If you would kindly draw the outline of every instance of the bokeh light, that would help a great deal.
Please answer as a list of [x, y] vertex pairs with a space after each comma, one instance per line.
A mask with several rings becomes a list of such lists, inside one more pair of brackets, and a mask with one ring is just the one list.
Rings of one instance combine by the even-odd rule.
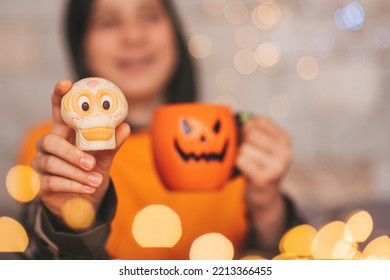
[[334, 245], [332, 249], [331, 255], [331, 259], [339, 260], [352, 258], [355, 254], [357, 250], [357, 244], [354, 242], [350, 242], [346, 240], [338, 240]]
[[23, 226], [18, 222], [12, 218], [3, 216], [4, 217], [0, 217], [0, 253], [11, 252], [24, 252], [28, 245], [29, 241], [28, 236]]
[[247, 75], [249, 75], [256, 71], [257, 68], [257, 64], [254, 52], [247, 50], [242, 50], [237, 53], [234, 58], [234, 65], [237, 71], [242, 74]]
[[234, 69], [230, 68], [223, 68], [217, 73], [216, 80], [216, 84], [219, 90], [226, 93], [231, 93], [233, 92], [239, 87], [240, 83], [240, 75]]
[[390, 240], [389, 236], [381, 236], [371, 241], [361, 253], [360, 249], [362, 243], [367, 241], [368, 237], [372, 232], [372, 228], [373, 223], [371, 215], [366, 211], [361, 210], [356, 212], [348, 218], [346, 222], [340, 221], [332, 221], [325, 225], [318, 231], [311, 226], [306, 224], [300, 225], [286, 232], [280, 241], [279, 246], [280, 254], [273, 258], [277, 260], [317, 259], [338, 260], [385, 259], [390, 260]]
[[251, 49], [255, 48], [258, 44], [260, 39], [259, 31], [254, 27], [250, 25], [246, 25], [241, 27], [240, 27], [235, 34], [235, 38], [237, 45], [243, 49]]
[[30, 166], [24, 165], [17, 165], [12, 168], [9, 171], [6, 178], [6, 185], [8, 192], [12, 198], [18, 201], [23, 203], [28, 202], [34, 199], [38, 193], [40, 189], [40, 182], [38, 174]]
[[248, 9], [246, 5], [241, 1], [230, 1], [225, 7], [224, 11], [225, 17], [227, 21], [233, 24], [240, 24], [244, 22], [247, 19], [248, 15]]
[[95, 212], [93, 207], [91, 203], [85, 199], [77, 197], [69, 200], [65, 203], [62, 209], [62, 216], [67, 225], [71, 228], [75, 230], [84, 230], [90, 228], [93, 224], [95, 220]]
[[357, 249], [356, 250], [357, 246], [356, 243], [351, 243], [344, 240], [339, 240], [334, 246], [332, 252], [332, 259], [336, 260], [349, 259], [356, 253]]
[[274, 260], [301, 260], [310, 259], [305, 257], [300, 257], [294, 254], [290, 253], [283, 253], [281, 254], [280, 254], [272, 258]]
[[389, 260], [390, 258], [390, 240], [389, 236], [387, 236], [383, 235], [376, 238], [369, 243], [365, 248], [362, 253], [362, 258], [365, 259], [380, 259]]
[[310, 56], [304, 56], [299, 59], [297, 63], [297, 70], [298, 74], [302, 79], [307, 80], [312, 80], [318, 76], [319, 72], [319, 64], [315, 58]]
[[362, 5], [356, 2], [351, 2], [353, 3], [350, 3], [346, 6], [342, 8], [336, 10], [334, 18], [336, 25], [340, 28], [344, 30], [348, 29], [355, 30], [359, 30], [363, 26], [365, 18], [365, 11]]
[[299, 257], [296, 255], [288, 253], [282, 253], [284, 254], [280, 254], [272, 258], [274, 260], [285, 260], [283, 261], [292, 260], [306, 260], [309, 258]]
[[196, 239], [193, 243], [190, 250], [190, 257], [189, 255], [190, 260], [232, 260], [234, 256], [234, 248], [231, 242], [223, 235], [219, 233], [209, 233], [201, 236]]
[[276, 95], [271, 98], [268, 104], [268, 108], [270, 115], [277, 119], [281, 119], [285, 118], [291, 113], [292, 107], [290, 99], [286, 96], [282, 95]]
[[198, 34], [191, 37], [188, 43], [188, 49], [191, 55], [195, 58], [199, 59], [203, 59], [207, 57], [211, 54], [213, 46], [213, 44], [210, 39], [210, 38], [202, 34]]
[[279, 6], [275, 3], [270, 1], [266, 1], [266, 2], [261, 3], [257, 8], [253, 10], [252, 15], [252, 21], [254, 25], [261, 29], [265, 30], [270, 28], [277, 24], [281, 18], [281, 10]]
[[275, 65], [280, 61], [281, 57], [281, 52], [280, 48], [276, 43], [272, 42], [265, 42], [258, 46], [255, 52], [256, 58], [257, 61], [259, 65], [265, 68], [267, 68], [271, 67]]
[[257, 255], [247, 255], [245, 256], [240, 258], [240, 260], [265, 260], [265, 258], [261, 256]]
[[351, 216], [347, 221], [346, 223], [350, 229], [352, 234], [353, 240], [357, 242], [365, 242], [367, 239], [371, 234], [373, 230], [373, 220], [370, 214], [366, 211], [359, 211]]
[[203, 8], [209, 15], [214, 16], [218, 16], [223, 14], [225, 6], [226, 6], [227, 0], [203, 0], [202, 3]]
[[181, 220], [177, 213], [167, 206], [154, 204], [146, 207], [137, 213], [132, 224], [132, 234], [136, 241], [141, 247], [148, 248], [171, 248], [181, 239], [182, 231]]
[[375, 29], [374, 34], [374, 39], [375, 43], [379, 48], [384, 49], [389, 48], [390, 46], [390, 32], [387, 28], [382, 26]]
[[362, 258], [362, 253], [358, 250], [354, 251], [356, 252], [350, 252], [354, 255], [349, 255], [349, 258], [346, 259], [355, 260], [361, 260]]
[[304, 224], [293, 228], [287, 232], [286, 232], [280, 242], [279, 247], [281, 253], [287, 253], [302, 257], [308, 257], [312, 255], [311, 248], [312, 242], [315, 236], [316, 236], [317, 230], [313, 227], [309, 225]]
[[[312, 255], [314, 259], [334, 259], [335, 254], [337, 254], [337, 257], [340, 257], [340, 252], [334, 252], [334, 247], [338, 246], [338, 242], [342, 241], [351, 244], [351, 233], [349, 229], [344, 222], [340, 221], [335, 221], [326, 225], [319, 230], [313, 240], [311, 249]], [[350, 251], [348, 250], [346, 254]]]

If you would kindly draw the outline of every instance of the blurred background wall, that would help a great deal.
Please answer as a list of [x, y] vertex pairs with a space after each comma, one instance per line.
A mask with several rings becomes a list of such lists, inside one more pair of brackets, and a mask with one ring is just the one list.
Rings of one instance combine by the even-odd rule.
[[[294, 144], [294, 162], [284, 184], [285, 190], [295, 199], [302, 210], [309, 218], [314, 219], [330, 211], [351, 205], [370, 203], [381, 203], [390, 204], [390, 97], [388, 93], [390, 60], [390, 22], [388, 18], [390, 1], [302, 0], [298, 1], [278, 0], [271, 1], [241, 0], [176, 0], [184, 27], [187, 32], [189, 49], [194, 58], [198, 69], [203, 101], [227, 104], [237, 110], [270, 116], [290, 133]], [[15, 164], [20, 142], [26, 130], [33, 124], [50, 116], [50, 97], [52, 89], [58, 80], [73, 77], [62, 38], [62, 14], [65, 1], [35, 0], [33, 4], [26, 0], [0, 0], [0, 124], [1, 128], [0, 153], [0, 216], [6, 215], [15, 216], [19, 205], [11, 199], [5, 188], [5, 180], [8, 170]]]

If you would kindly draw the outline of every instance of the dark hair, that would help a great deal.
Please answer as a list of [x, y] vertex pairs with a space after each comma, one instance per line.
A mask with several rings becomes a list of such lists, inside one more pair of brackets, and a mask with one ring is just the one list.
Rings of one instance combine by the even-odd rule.
[[[168, 103], [185, 102], [191, 102], [197, 100], [197, 91], [194, 71], [192, 62], [186, 46], [186, 42], [183, 34], [178, 16], [173, 5], [170, 0], [161, 0], [165, 8], [172, 23], [174, 30], [179, 53], [178, 62], [175, 72], [171, 80], [166, 89], [166, 99]], [[77, 79], [81, 79], [86, 77], [91, 76], [84, 62], [84, 50], [83, 46], [85, 35], [90, 17], [90, 13], [94, 0], [69, 0], [66, 14], [65, 27], [66, 37], [70, 54]]]

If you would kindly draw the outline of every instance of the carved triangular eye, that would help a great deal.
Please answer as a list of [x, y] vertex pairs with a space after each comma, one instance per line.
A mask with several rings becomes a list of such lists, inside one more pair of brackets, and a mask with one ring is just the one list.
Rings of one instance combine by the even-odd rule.
[[182, 128], [185, 134], [187, 134], [187, 135], [191, 133], [192, 129], [191, 131], [191, 128], [188, 123], [184, 118], [182, 121]]
[[218, 119], [214, 125], [213, 127], [213, 131], [217, 134], [219, 133], [221, 127], [221, 123], [219, 119]]

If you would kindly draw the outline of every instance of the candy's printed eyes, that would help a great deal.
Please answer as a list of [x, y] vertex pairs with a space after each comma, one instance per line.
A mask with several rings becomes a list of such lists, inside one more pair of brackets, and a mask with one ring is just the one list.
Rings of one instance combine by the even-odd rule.
[[106, 95], [104, 95], [101, 100], [102, 108], [105, 110], [109, 110], [111, 107], [111, 103], [112, 105], [113, 101], [111, 97], [112, 96]]
[[103, 89], [98, 92], [96, 97], [97, 99], [97, 104], [99, 104], [99, 107], [103, 112], [107, 114], [114, 113], [118, 108], [118, 96], [111, 90], [107, 89]]
[[106, 110], [108, 110], [110, 107], [110, 102], [109, 101], [105, 101], [104, 100], [103, 105], [102, 107]]
[[89, 103], [88, 102], [84, 102], [82, 105], [82, 110], [84, 111], [88, 111], [89, 109]]
[[80, 108], [82, 111], [87, 112], [90, 108], [90, 100], [85, 96], [81, 96], [78, 101], [79, 106], [77, 107]]
[[71, 103], [71, 105], [75, 113], [79, 115], [86, 116], [90, 114], [94, 106], [94, 96], [88, 91], [80, 91], [73, 96]]

